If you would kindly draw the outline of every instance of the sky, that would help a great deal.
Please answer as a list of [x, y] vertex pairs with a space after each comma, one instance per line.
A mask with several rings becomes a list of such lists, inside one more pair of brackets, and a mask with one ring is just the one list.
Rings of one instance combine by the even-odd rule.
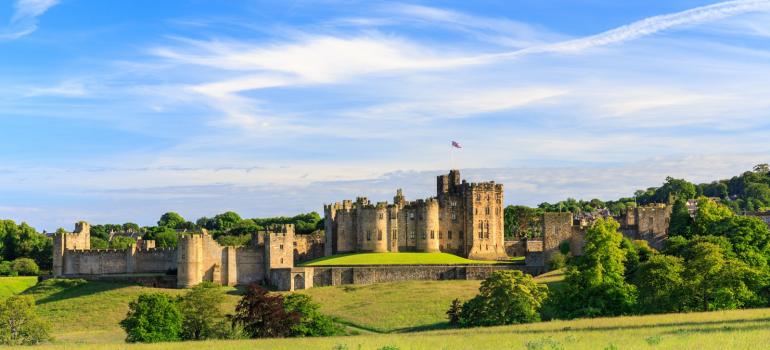
[[[323, 204], [364, 195], [374, 201], [389, 200], [400, 187], [411, 200], [435, 194], [435, 176], [457, 167], [469, 181], [494, 181], [505, 184], [505, 204], [535, 205], [568, 197], [611, 200], [663, 182], [667, 175], [702, 183], [736, 175], [770, 159], [770, 0], [704, 1], [515, 0], [410, 2], [334, 0], [304, 1], [98, 0], [0, 0], [0, 217], [27, 222], [41, 230], [72, 229], [74, 222], [154, 224], [162, 213], [175, 210], [189, 220], [233, 210], [248, 218], [322, 211]], [[452, 150], [452, 139], [464, 147]]]

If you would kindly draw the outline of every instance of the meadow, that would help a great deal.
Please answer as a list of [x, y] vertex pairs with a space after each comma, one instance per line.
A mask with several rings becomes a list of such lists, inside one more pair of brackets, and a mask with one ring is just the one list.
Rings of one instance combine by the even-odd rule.
[[0, 301], [12, 295], [20, 293], [29, 288], [33, 286], [37, 283], [37, 276], [20, 276], [18, 277], [0, 277]]
[[[162, 292], [178, 296], [184, 290], [151, 288], [110, 283], [59, 280], [45, 282], [25, 291], [37, 300], [39, 313], [51, 324], [51, 333], [55, 339], [54, 343], [32, 347], [38, 349], [316, 349], [342, 350], [377, 349], [390, 345], [402, 350], [411, 349], [578, 349], [754, 349], [770, 343], [770, 309], [762, 309], [701, 313], [657, 315], [558, 321], [500, 327], [469, 329], [452, 329], [447, 327], [445, 311], [453, 298], [467, 299], [476, 294], [480, 281], [413, 281], [360, 286], [321, 287], [303, 291], [320, 304], [323, 312], [330, 315], [359, 335], [342, 337], [222, 341], [211, 341], [191, 343], [127, 344], [123, 342], [125, 335], [117, 324], [126, 314], [128, 302], [143, 292]], [[563, 275], [560, 270], [536, 277], [539, 282], [555, 287], [561, 283]], [[239, 298], [237, 289], [227, 290], [225, 310], [230, 313]]]
[[[453, 254], [445, 253], [426, 253], [403, 252], [399, 253], [361, 253], [341, 254], [315, 259], [299, 265], [302, 266], [350, 265], [432, 265], [455, 264], [496, 264], [501, 262], [496, 261], [480, 260], [473, 260], [464, 258]], [[504, 262], [519, 261], [524, 261], [522, 257]]]

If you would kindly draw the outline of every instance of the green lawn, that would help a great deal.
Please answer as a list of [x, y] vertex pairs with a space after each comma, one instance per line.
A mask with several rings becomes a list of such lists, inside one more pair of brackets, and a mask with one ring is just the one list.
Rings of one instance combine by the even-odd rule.
[[374, 350], [389, 346], [403, 350], [434, 349], [460, 350], [537, 349], [547, 350], [560, 349], [568, 350], [637, 349], [715, 350], [738, 349], [764, 349], [770, 342], [770, 309], [755, 309], [719, 312], [588, 319], [548, 322], [500, 327], [434, 331], [415, 333], [379, 334], [344, 337], [276, 339], [232, 341], [218, 341], [129, 345], [116, 342], [111, 344], [69, 344], [37, 346], [33, 349], [68, 349], [72, 350], [91, 349], [158, 349], [178, 350], [201, 349], [244, 350], [259, 349], [282, 350], [309, 349], [333, 350], [337, 349], [358, 350]]
[[37, 277], [33, 276], [23, 276], [19, 277], [0, 277], [0, 301], [12, 295], [20, 293], [29, 288], [33, 286], [37, 283]]
[[496, 264], [501, 262], [496, 261], [480, 260], [471, 260], [453, 254], [445, 253], [428, 253], [403, 252], [399, 253], [362, 253], [342, 254], [319, 258], [304, 263], [300, 266], [317, 266], [340, 265], [433, 265], [456, 264]]

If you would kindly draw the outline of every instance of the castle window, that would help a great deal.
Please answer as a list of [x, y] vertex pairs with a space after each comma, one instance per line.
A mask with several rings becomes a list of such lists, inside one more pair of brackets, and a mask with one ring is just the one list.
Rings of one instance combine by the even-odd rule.
[[482, 195], [478, 194], [476, 196], [476, 201], [481, 201], [481, 196]]
[[296, 247], [297, 247], [297, 242], [295, 242], [297, 241], [293, 242], [293, 246]]
[[439, 233], [439, 239], [443, 239], [443, 234], [440, 230]]
[[487, 252], [489, 250], [489, 246], [487, 243], [486, 248]]
[[649, 221], [650, 230], [651, 228], [652, 230], [652, 228], [654, 225], [654, 218], [652, 217], [650, 217], [648, 221]]
[[448, 231], [448, 239], [452, 239], [452, 231]]
[[384, 217], [383, 213], [379, 213], [379, 218], [381, 221]]
[[411, 231], [413, 232], [408, 232], [408, 235], [410, 240], [414, 240], [415, 238], [415, 232]]
[[457, 220], [457, 216], [456, 213], [452, 212], [451, 214], [451, 218], [454, 222], [455, 221]]
[[486, 214], [489, 215], [490, 213], [490, 208], [488, 207], [486, 207]]
[[281, 265], [282, 264], [284, 263], [284, 259], [282, 257], [280, 260]]
[[427, 238], [426, 235], [426, 234], [424, 231], [421, 235], [421, 239], [424, 240]]
[[371, 233], [372, 232], [368, 231], [366, 233], [367, 240], [371, 240]]
[[280, 250], [283, 250], [284, 248], [283, 244], [282, 243], [279, 247]]
[[377, 240], [380, 241], [382, 240], [382, 231], [380, 230], [378, 230]]
[[409, 213], [409, 218], [413, 220], [415, 216], [414, 217], [414, 213]]
[[431, 230], [430, 234], [430, 238], [433, 239], [435, 238], [435, 234], [434, 230]]
[[478, 208], [474, 208], [474, 214], [478, 214]]
[[392, 239], [395, 240], [397, 239], [397, 230], [393, 229], [395, 230], [392, 230]]

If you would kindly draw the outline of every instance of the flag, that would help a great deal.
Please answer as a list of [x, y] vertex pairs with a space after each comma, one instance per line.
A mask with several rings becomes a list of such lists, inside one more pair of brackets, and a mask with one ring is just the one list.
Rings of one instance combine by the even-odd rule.
[[456, 148], [461, 149], [462, 147], [459, 143], [455, 141], [451, 141], [451, 145]]

